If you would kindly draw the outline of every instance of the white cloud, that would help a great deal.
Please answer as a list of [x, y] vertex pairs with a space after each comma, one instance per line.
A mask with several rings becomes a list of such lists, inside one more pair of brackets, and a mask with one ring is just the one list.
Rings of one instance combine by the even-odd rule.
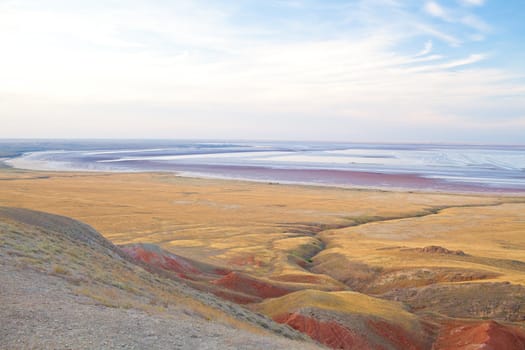
[[423, 50], [416, 54], [416, 57], [420, 56], [424, 56], [428, 54], [432, 51], [433, 44], [431, 40], [428, 40], [425, 44]]
[[485, 59], [487, 55], [481, 54], [471, 54], [466, 58], [458, 60], [453, 61], [442, 65], [440, 68], [448, 69], [449, 68], [455, 68], [459, 67], [476, 63], [481, 61]]
[[424, 6], [424, 8], [425, 12], [432, 16], [445, 20], [449, 20], [449, 16], [446, 10], [438, 3], [434, 1], [427, 1]]
[[484, 5], [485, 1], [486, 0], [460, 0], [459, 2], [464, 5], [467, 6], [480, 6]]
[[[490, 33], [492, 29], [491, 26], [479, 17], [467, 12], [463, 9], [453, 8], [446, 8], [434, 1], [427, 1], [424, 6], [424, 11], [430, 15], [452, 24], [456, 24], [465, 26], [478, 32], [476, 34], [478, 39], [482, 34]], [[450, 45], [458, 46], [460, 43], [453, 43], [449, 40]], [[471, 34], [466, 36], [471, 39], [472, 35]], [[476, 41], [480, 40], [473, 40]]]
[[424, 33], [432, 36], [450, 45], [450, 46], [457, 47], [463, 44], [462, 40], [452, 35], [443, 32], [427, 24], [423, 23], [414, 24], [415, 29]]
[[450, 60], [446, 62], [438, 64], [430, 65], [426, 65], [409, 68], [408, 71], [413, 72], [438, 71], [447, 70], [452, 68], [456, 68], [473, 64], [480, 62], [488, 57], [484, 54], [472, 54], [468, 56], [469, 57], [454, 60]]
[[460, 19], [460, 22], [470, 27], [479, 31], [480, 32], [485, 33], [490, 32], [491, 28], [488, 24], [478, 17], [473, 15], [466, 15]]

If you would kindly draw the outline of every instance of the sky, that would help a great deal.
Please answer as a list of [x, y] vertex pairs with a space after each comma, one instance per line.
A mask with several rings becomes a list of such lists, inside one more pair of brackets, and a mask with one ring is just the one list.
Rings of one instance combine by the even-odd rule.
[[196, 139], [311, 140], [359, 142], [431, 142], [525, 144], [525, 4], [524, 0], [354, 0], [186, 0], [89, 0], [0, 0], [0, 138], [139, 138]]

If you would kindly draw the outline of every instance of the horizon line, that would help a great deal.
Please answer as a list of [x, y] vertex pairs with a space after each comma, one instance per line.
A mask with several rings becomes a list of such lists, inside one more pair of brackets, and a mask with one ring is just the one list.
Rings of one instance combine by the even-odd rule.
[[460, 146], [496, 146], [519, 147], [525, 147], [525, 143], [488, 143], [468, 142], [458, 141], [460, 142], [440, 141], [355, 141], [333, 140], [316, 140], [294, 139], [255, 139], [219, 138], [215, 139], [211, 138], [128, 138], [130, 137], [122, 138], [117, 137], [113, 138], [102, 137], [60, 138], [45, 137], [31, 138], [22, 137], [6, 138], [0, 137], [0, 142], [23, 141], [29, 142], [30, 141], [147, 141], [194, 142], [250, 142], [265, 143], [263, 142], [278, 143], [288, 142], [295, 143], [332, 143], [355, 144], [382, 145], [437, 145]]

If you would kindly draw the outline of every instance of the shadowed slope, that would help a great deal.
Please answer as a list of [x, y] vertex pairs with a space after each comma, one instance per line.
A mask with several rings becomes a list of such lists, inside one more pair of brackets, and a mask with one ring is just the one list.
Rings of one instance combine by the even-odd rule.
[[[90, 227], [68, 218], [28, 210], [1, 207], [0, 212], [0, 287], [2, 299], [0, 337], [0, 348], [43, 348], [109, 348], [120, 347], [110, 338], [114, 336], [130, 346], [165, 348], [179, 343], [179, 348], [280, 348], [289, 346], [293, 348], [316, 348], [312, 343], [291, 341], [270, 332], [305, 341], [304, 335], [281, 326], [264, 317], [238, 306], [193, 289], [163, 275], [148, 272]], [[155, 324], [167, 333], [156, 333], [157, 340], [150, 339], [147, 333]], [[195, 332], [189, 332], [189, 324]]]
[[70, 239], [93, 246], [100, 246], [117, 254], [124, 256], [116, 247], [90, 226], [78, 221], [62, 216], [49, 214], [42, 212], [19, 208], [7, 207], [0, 207], [0, 218], [13, 220], [19, 223], [29, 225], [44, 230], [52, 231], [56, 235], [62, 235]]

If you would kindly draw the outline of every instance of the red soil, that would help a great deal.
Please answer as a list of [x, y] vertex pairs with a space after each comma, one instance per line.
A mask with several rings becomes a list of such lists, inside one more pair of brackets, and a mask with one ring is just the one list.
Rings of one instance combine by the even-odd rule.
[[408, 333], [401, 327], [382, 321], [377, 321], [367, 320], [366, 324], [369, 328], [366, 333], [358, 332], [335, 321], [328, 321], [324, 322], [311, 317], [305, 316], [298, 313], [287, 313], [274, 317], [275, 322], [284, 323], [295, 329], [308, 335], [312, 338], [334, 349], [345, 349], [380, 350], [391, 349], [414, 350], [424, 349], [425, 345], [415, 339], [414, 335]]
[[223, 299], [239, 304], [248, 304], [257, 303], [262, 301], [262, 299], [255, 296], [248, 295], [236, 292], [231, 290], [221, 289], [210, 289], [209, 292]]
[[465, 350], [474, 349], [497, 350], [525, 350], [525, 330], [515, 327], [502, 325], [493, 321], [488, 321], [479, 323], [463, 324], [453, 323], [445, 325], [442, 329], [433, 347], [434, 350]]
[[198, 275], [202, 273], [200, 270], [193, 266], [190, 262], [183, 258], [174, 254], [172, 254], [162, 250], [155, 246], [138, 244], [134, 245], [124, 246], [121, 249], [135, 259], [151, 265], [155, 267], [175, 272], [177, 273], [180, 278], [191, 279], [190, 275]]
[[148, 244], [134, 244], [119, 247], [126, 253], [136, 260], [141, 261], [154, 267], [174, 272], [180, 277], [188, 280], [204, 282], [206, 284], [197, 284], [193, 287], [207, 291], [227, 300], [240, 304], [246, 304], [260, 302], [266, 298], [278, 297], [290, 293], [292, 290], [272, 285], [271, 283], [261, 281], [243, 274], [226, 270], [221, 268], [214, 268], [198, 265], [189, 260], [163, 250], [157, 246]]
[[273, 278], [274, 280], [288, 282], [298, 283], [317, 284], [321, 284], [325, 283], [325, 279], [316, 275], [285, 275]]
[[263, 299], [279, 297], [294, 291], [281, 287], [275, 286], [267, 282], [255, 279], [255, 278], [236, 272], [232, 272], [217, 280], [210, 282], [216, 285], [239, 292], [246, 295], [255, 296]]
[[274, 317], [274, 321], [286, 324], [295, 329], [310, 336], [312, 338], [334, 349], [363, 349], [361, 350], [373, 349], [365, 338], [333, 321], [323, 322], [317, 320], [313, 318], [307, 317], [297, 313], [288, 313]]
[[215, 268], [214, 270], [213, 268], [212, 274], [221, 275], [226, 275], [232, 271], [230, 270], [229, 270], [221, 268]]
[[230, 265], [243, 266], [248, 265], [257, 267], [261, 267], [265, 264], [263, 262], [252, 255], [251, 256], [247, 256], [237, 257], [229, 260], [228, 262]]
[[293, 259], [292, 261], [299, 266], [305, 269], [308, 267], [308, 263], [302, 259], [294, 257], [293, 257], [289, 259]]
[[420, 344], [420, 342], [417, 342], [413, 335], [409, 334], [401, 327], [388, 323], [384, 321], [376, 321], [370, 320], [366, 323], [375, 331], [375, 333], [385, 340], [395, 348], [397, 349], [410, 350], [416, 350], [423, 349], [424, 345]]

